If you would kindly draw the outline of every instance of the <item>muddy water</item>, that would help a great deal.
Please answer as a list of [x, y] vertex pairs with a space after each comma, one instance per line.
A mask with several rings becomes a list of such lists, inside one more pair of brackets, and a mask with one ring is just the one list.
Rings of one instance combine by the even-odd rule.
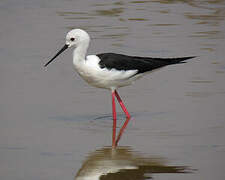
[[[98, 160], [103, 160], [102, 166], [94, 166], [87, 165], [85, 172], [93, 172], [97, 169], [114, 168], [108, 176], [101, 177], [107, 179], [113, 178], [122, 179], [126, 178], [141, 179], [224, 179], [225, 143], [225, 58], [225, 4], [223, 0], [213, 1], [180, 1], [132, 1], [62, 0], [39, 1], [9, 0], [0, 2], [0, 52], [1, 56], [0, 67], [0, 179], [8, 180], [15, 179], [21, 180], [32, 179], [72, 179], [77, 178], [85, 165], [94, 155], [98, 155]], [[159, 57], [199, 56], [187, 63], [164, 68], [145, 77], [138, 81], [132, 86], [120, 89], [120, 94], [134, 118], [129, 124], [119, 143], [122, 147], [116, 152], [116, 156], [108, 156], [108, 148], [111, 144], [111, 125], [112, 127], [110, 92], [88, 86], [74, 71], [72, 64], [71, 50], [67, 51], [46, 69], [42, 67], [64, 43], [64, 37], [67, 31], [73, 28], [82, 28], [90, 33], [92, 40], [89, 53], [113, 52], [133, 55]], [[116, 163], [111, 163], [114, 157], [121, 157], [124, 161]], [[120, 113], [119, 118], [119, 125], [123, 123], [125, 117]], [[146, 171], [142, 171], [144, 166]]]

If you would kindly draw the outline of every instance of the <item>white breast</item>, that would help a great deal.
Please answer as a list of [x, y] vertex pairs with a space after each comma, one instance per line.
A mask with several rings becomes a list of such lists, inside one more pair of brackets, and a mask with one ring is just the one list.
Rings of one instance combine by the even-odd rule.
[[110, 70], [106, 68], [100, 68], [99, 63], [100, 60], [98, 56], [94, 55], [90, 55], [86, 57], [86, 60], [78, 61], [74, 61], [74, 64], [75, 68], [81, 77], [90, 84], [96, 87], [110, 89], [114, 89], [131, 84], [133, 80], [138, 78], [140, 76], [134, 76], [137, 72], [137, 70], [126, 70], [128, 71], [112, 69]]

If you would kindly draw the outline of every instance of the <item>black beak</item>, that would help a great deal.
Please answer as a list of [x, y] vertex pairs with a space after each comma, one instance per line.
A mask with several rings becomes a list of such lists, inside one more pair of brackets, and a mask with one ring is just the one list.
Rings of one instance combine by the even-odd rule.
[[48, 62], [43, 66], [45, 67], [49, 64], [59, 55], [68, 48], [68, 46], [66, 43], [61, 50]]

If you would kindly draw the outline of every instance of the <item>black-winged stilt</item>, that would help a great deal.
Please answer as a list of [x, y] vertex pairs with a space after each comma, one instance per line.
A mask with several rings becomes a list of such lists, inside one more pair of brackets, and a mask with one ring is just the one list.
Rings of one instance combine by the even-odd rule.
[[[86, 31], [79, 29], [74, 29], [67, 33], [66, 38], [66, 42], [64, 46], [50, 61], [45, 64], [45, 67], [50, 63], [60, 54], [65, 50], [70, 47], [74, 47], [73, 58], [73, 63], [77, 71], [81, 77], [91, 85], [99, 88], [103, 88], [111, 90], [112, 96], [113, 127], [112, 140], [112, 146], [115, 148], [119, 140], [131, 117], [119, 95], [117, 91], [118, 88], [132, 84], [135, 80], [150, 72], [155, 69], [168, 65], [181, 63], [185, 60], [190, 59], [195, 57], [164, 58], [155, 58], [145, 57], [129, 56], [120, 54], [110, 53], [106, 53], [86, 56], [90, 41], [90, 37]], [[118, 136], [116, 140], [116, 112], [115, 97], [116, 97], [127, 118], [124, 124], [120, 130], [120, 131]]]

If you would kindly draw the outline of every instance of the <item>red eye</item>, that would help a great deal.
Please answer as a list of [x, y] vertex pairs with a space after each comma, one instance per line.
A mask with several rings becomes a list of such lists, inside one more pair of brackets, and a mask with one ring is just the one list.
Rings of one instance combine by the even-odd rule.
[[71, 41], [74, 41], [76, 39], [74, 38], [70, 38]]

